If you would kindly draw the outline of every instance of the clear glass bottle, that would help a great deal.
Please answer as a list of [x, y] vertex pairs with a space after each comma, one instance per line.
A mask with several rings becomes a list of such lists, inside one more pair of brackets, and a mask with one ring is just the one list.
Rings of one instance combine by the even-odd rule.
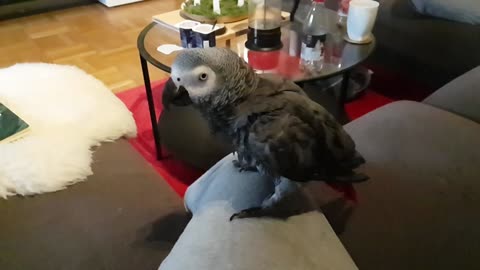
[[301, 53], [301, 65], [305, 70], [312, 71], [318, 71], [322, 69], [324, 60], [324, 49], [326, 38], [328, 31], [328, 17], [324, 4], [325, 0], [313, 0], [312, 5], [307, 15], [303, 25], [303, 33]]

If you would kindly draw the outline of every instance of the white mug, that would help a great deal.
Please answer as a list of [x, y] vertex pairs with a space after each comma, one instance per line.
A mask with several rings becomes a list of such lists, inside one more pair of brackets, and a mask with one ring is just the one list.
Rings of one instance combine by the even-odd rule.
[[369, 0], [352, 0], [349, 7], [347, 21], [347, 32], [349, 39], [360, 42], [369, 39], [375, 22], [378, 10], [379, 4], [377, 1]]

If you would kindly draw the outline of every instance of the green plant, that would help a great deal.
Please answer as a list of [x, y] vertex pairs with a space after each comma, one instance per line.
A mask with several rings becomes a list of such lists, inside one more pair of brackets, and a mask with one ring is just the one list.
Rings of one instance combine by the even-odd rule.
[[237, 0], [220, 0], [221, 15], [214, 13], [213, 8], [213, 0], [201, 0], [200, 5], [195, 6], [193, 0], [186, 0], [185, 3], [184, 11], [191, 14], [203, 16], [208, 18], [213, 19], [217, 18], [221, 16], [237, 17], [242, 16], [246, 16], [248, 13], [248, 7], [246, 0], [244, 6], [240, 7], [237, 6]]

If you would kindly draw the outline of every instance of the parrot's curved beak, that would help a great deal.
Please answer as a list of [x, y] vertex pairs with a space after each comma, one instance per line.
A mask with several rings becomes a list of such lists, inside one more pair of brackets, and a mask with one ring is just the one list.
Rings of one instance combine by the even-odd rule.
[[164, 108], [168, 110], [171, 104], [178, 106], [186, 106], [192, 104], [192, 102], [188, 94], [188, 91], [182, 86], [177, 87], [173, 81], [171, 77], [166, 83], [164, 89], [162, 97], [162, 103]]

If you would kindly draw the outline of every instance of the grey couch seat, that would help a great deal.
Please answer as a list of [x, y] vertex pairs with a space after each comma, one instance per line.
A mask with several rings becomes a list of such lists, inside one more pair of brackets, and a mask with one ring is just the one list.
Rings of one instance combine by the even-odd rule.
[[87, 181], [74, 185], [62, 191], [28, 197], [11, 197], [7, 200], [0, 200], [0, 270], [29, 269], [59, 270], [64, 269], [129, 269], [155, 269], [168, 253], [188, 221], [181, 200], [178, 196], [124, 139], [114, 143], [105, 143], [94, 153], [93, 174]]
[[368, 161], [363, 169], [372, 179], [367, 182], [356, 186], [359, 200], [346, 224], [344, 232], [339, 237], [360, 269], [478, 269], [477, 252], [480, 246], [480, 217], [479, 213], [480, 197], [480, 152], [473, 149], [480, 149], [480, 125], [472, 121], [425, 104], [402, 101], [381, 108], [345, 126], [357, 143], [358, 149]]
[[443, 109], [474, 121], [480, 124], [480, 66], [479, 66], [460, 76], [439, 89], [424, 100], [424, 103], [429, 104], [435, 107]]

